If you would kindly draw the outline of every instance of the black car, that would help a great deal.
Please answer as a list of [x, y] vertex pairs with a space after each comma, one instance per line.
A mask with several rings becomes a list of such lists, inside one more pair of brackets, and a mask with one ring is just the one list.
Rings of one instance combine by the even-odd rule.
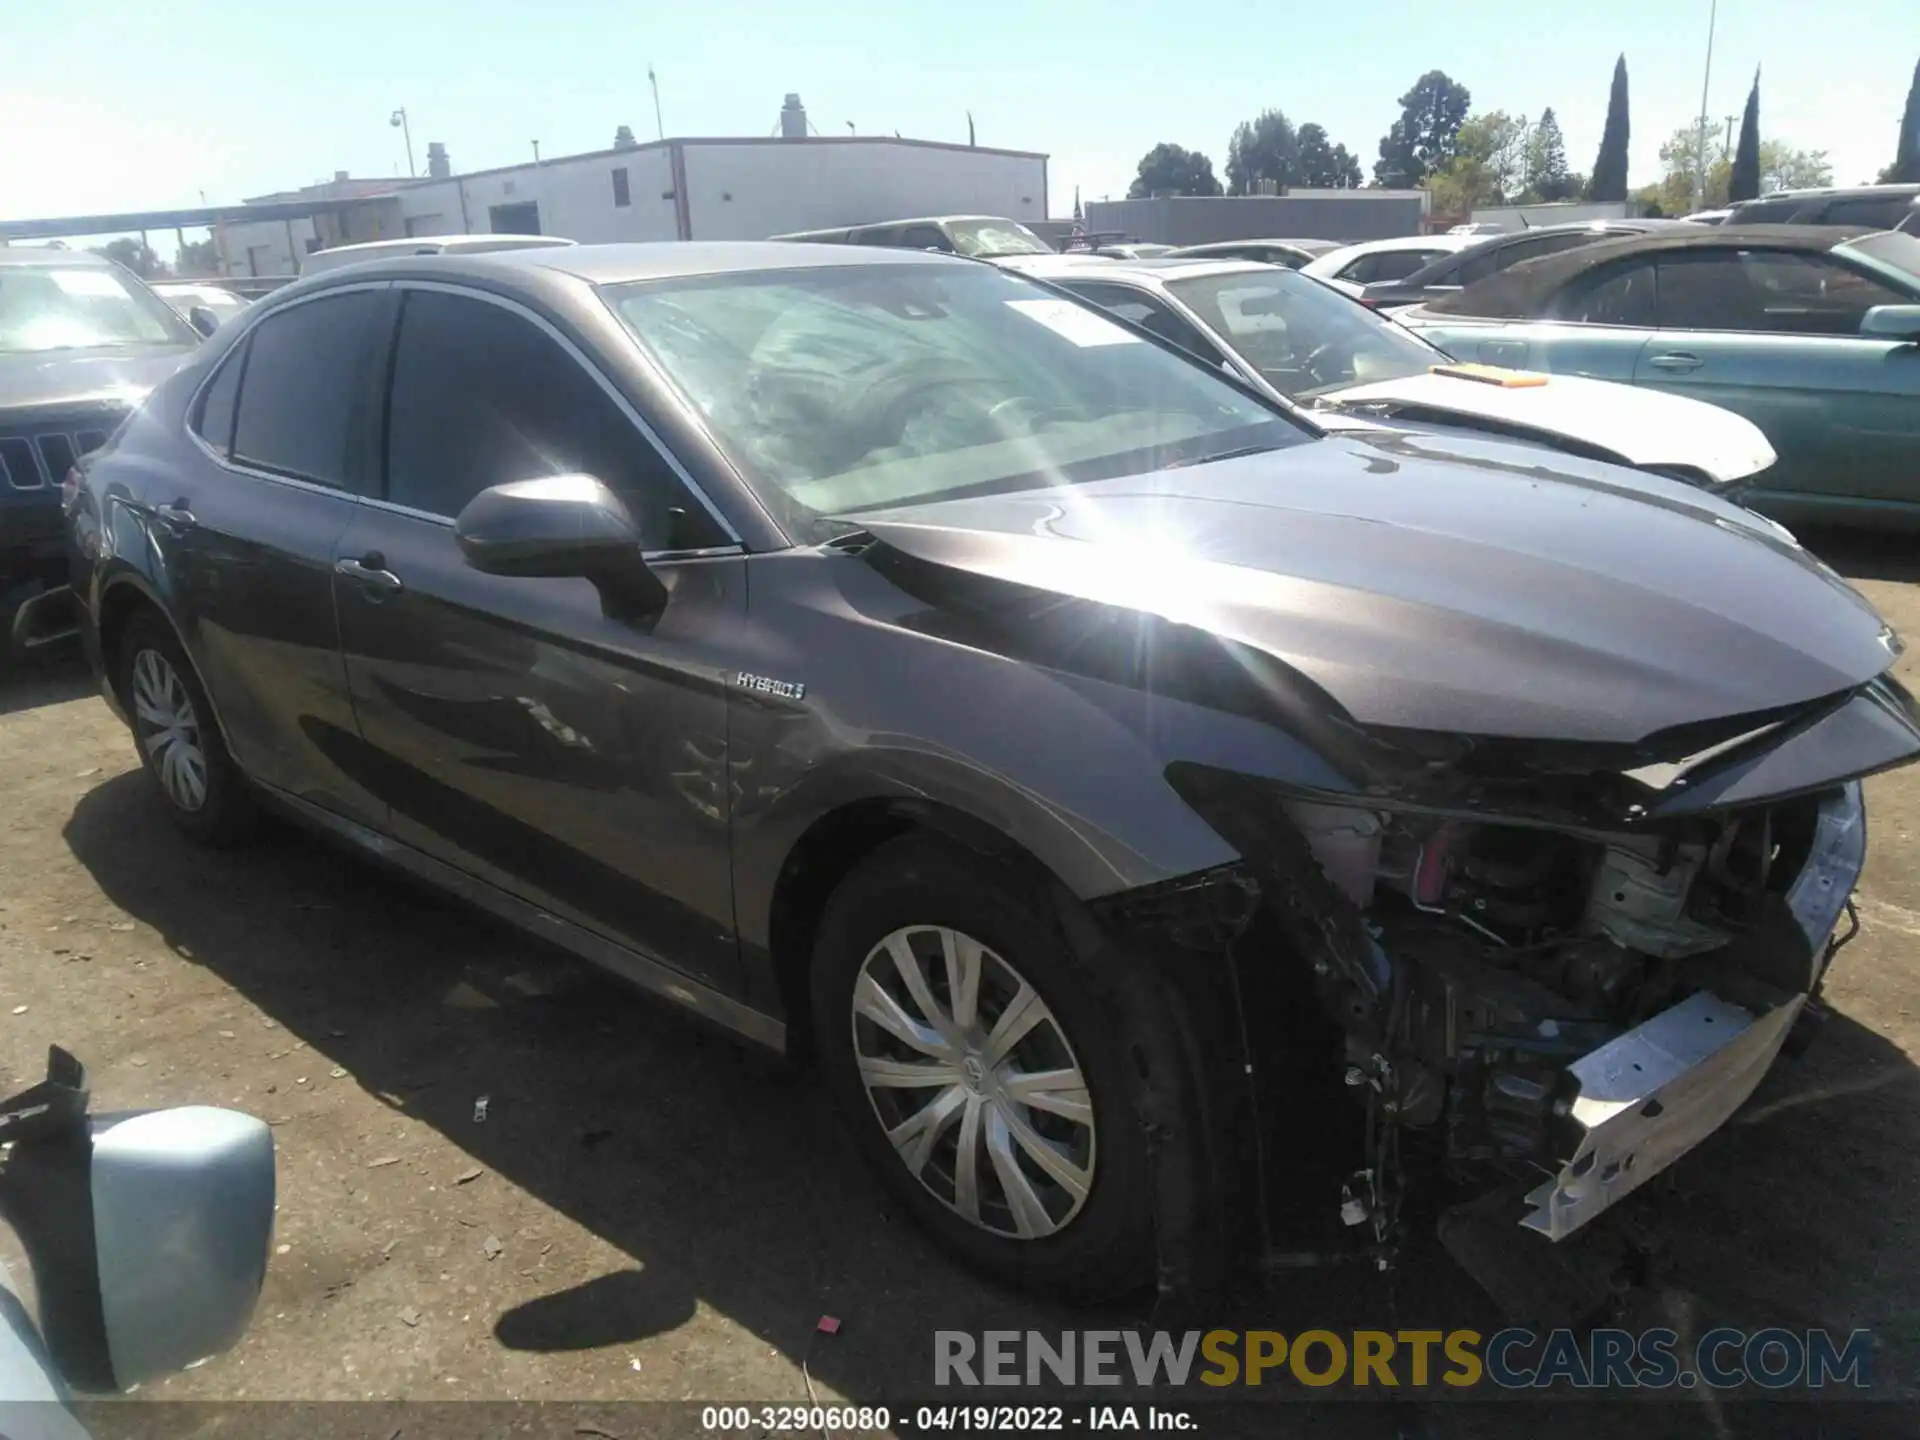
[[1449, 295], [1520, 262], [1603, 241], [1680, 225], [1681, 221], [1625, 219], [1535, 227], [1484, 239], [1465, 249], [1442, 256], [1402, 279], [1378, 281], [1365, 286], [1358, 298], [1372, 309], [1389, 310], [1425, 303]]
[[[1560, 1239], [1715, 1129], [1750, 1092], [1816, 996], [1865, 847], [1859, 775], [1920, 756], [1914, 704], [1888, 674], [1897, 646], [1872, 607], [1767, 521], [1676, 481], [1482, 436], [1366, 432], [1336, 437], [1139, 330], [994, 266], [924, 253], [782, 243], [609, 246], [377, 262], [301, 281], [252, 307], [84, 465], [69, 507], [93, 657], [167, 811], [190, 837], [230, 843], [265, 804], [578, 952], [749, 1039], [815, 1056], [877, 1175], [955, 1253], [1003, 1279], [1090, 1297], [1219, 1275], [1247, 1242], [1262, 1187], [1384, 1249], [1399, 1239], [1402, 1193], [1447, 1168], [1511, 1190], [1521, 1223]], [[1301, 1147], [1340, 1143], [1351, 1167], [1330, 1176], [1298, 1164]]]
[[1731, 205], [1727, 224], [1783, 224], [1854, 227], [1875, 230], [1905, 229], [1910, 233], [1920, 233], [1920, 184], [1909, 183], [1783, 191]]
[[72, 634], [59, 491], [77, 457], [102, 445], [154, 383], [174, 371], [202, 337], [128, 271], [99, 256], [55, 247], [0, 246], [0, 669], [12, 657]]

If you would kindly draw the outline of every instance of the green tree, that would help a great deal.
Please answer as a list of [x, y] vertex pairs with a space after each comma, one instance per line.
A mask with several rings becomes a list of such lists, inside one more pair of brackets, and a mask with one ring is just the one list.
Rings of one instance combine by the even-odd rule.
[[1532, 130], [1527, 142], [1523, 198], [1538, 202], [1555, 202], [1569, 199], [1579, 192], [1578, 180], [1568, 171], [1563, 134], [1553, 109], [1548, 107]]
[[1467, 214], [1477, 207], [1499, 205], [1518, 195], [1525, 182], [1530, 127], [1524, 119], [1497, 111], [1468, 118], [1458, 130], [1455, 155], [1444, 168], [1429, 177], [1435, 210], [1446, 215]]
[[1757, 198], [1760, 193], [1761, 175], [1761, 146], [1759, 136], [1759, 87], [1760, 73], [1757, 69], [1743, 115], [1739, 138], [1731, 163], [1727, 195], [1730, 203]]
[[1445, 169], [1455, 156], [1458, 134], [1467, 117], [1471, 98], [1469, 90], [1438, 69], [1423, 74], [1400, 100], [1401, 114], [1379, 144], [1379, 157], [1373, 168], [1374, 184], [1387, 188], [1415, 188], [1438, 171]]
[[1893, 164], [1878, 177], [1882, 183], [1920, 183], [1920, 62], [1916, 62], [1913, 78], [1907, 95]]
[[92, 248], [92, 253], [103, 256], [132, 271], [144, 279], [158, 278], [169, 273], [168, 268], [150, 247], [131, 237], [120, 237], [102, 246]]
[[1226, 165], [1227, 189], [1232, 196], [1261, 193], [1264, 185], [1279, 189], [1300, 183], [1300, 155], [1299, 138], [1293, 125], [1281, 109], [1267, 109], [1251, 122], [1241, 122], [1231, 137]]
[[1630, 130], [1627, 68], [1623, 54], [1617, 58], [1603, 135], [1589, 184], [1588, 195], [1594, 201], [1621, 201], [1627, 196]]
[[1156, 195], [1215, 196], [1221, 194], [1221, 186], [1215, 175], [1211, 161], [1205, 154], [1163, 141], [1141, 158], [1127, 198], [1140, 199]]
[[187, 242], [181, 246], [176, 256], [175, 267], [179, 274], [209, 276], [217, 274], [219, 267], [218, 250], [213, 238], [202, 241]]
[[1759, 147], [1762, 190], [1821, 188], [1832, 185], [1834, 177], [1833, 168], [1826, 151], [1810, 151], [1794, 149], [1783, 142], [1763, 142]]
[[1324, 127], [1314, 123], [1300, 125], [1297, 134], [1300, 185], [1317, 188], [1349, 189], [1361, 187], [1363, 179], [1360, 162], [1343, 144], [1332, 144]]

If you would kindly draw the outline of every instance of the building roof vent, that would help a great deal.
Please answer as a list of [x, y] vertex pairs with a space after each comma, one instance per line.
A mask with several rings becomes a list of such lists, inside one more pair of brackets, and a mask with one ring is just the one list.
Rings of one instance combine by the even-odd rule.
[[808, 122], [805, 109], [797, 93], [787, 93], [780, 114], [780, 132], [783, 138], [806, 138], [808, 131]]
[[637, 148], [637, 142], [630, 126], [623, 124], [617, 127], [612, 148], [619, 149]]
[[430, 142], [427, 151], [428, 174], [430, 178], [439, 179], [451, 178], [450, 160], [445, 145], [441, 142]]

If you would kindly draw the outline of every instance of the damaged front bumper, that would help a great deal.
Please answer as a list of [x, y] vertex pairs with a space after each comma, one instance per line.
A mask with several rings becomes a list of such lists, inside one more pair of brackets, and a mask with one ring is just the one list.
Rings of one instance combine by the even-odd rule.
[[[1577, 1150], [1555, 1176], [1526, 1195], [1531, 1210], [1520, 1223], [1558, 1242], [1664, 1170], [1721, 1127], [1755, 1091], [1781, 1050], [1811, 994], [1793, 994], [1760, 1013], [1703, 990], [1592, 1051], [1567, 1068], [1580, 1087], [1570, 1106], [1570, 1118], [1582, 1131]], [[1787, 905], [1816, 955], [1815, 989], [1835, 946], [1832, 938], [1865, 862], [1866, 825], [1861, 786], [1856, 780], [1821, 804], [1808, 860], [1788, 892]]]

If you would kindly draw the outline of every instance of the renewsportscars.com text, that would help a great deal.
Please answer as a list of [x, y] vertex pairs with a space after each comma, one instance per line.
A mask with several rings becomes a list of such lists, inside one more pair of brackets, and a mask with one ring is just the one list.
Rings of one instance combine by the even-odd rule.
[[1514, 1327], [1486, 1335], [1474, 1330], [1234, 1331], [1141, 1332], [1136, 1330], [935, 1332], [934, 1384], [941, 1386], [1111, 1385], [1240, 1387], [1270, 1384], [1418, 1389], [1430, 1386], [1518, 1389], [1731, 1389], [1750, 1384], [1765, 1389], [1870, 1389], [1871, 1335], [1865, 1330], [1714, 1329], [1686, 1341], [1672, 1329], [1538, 1332]]

